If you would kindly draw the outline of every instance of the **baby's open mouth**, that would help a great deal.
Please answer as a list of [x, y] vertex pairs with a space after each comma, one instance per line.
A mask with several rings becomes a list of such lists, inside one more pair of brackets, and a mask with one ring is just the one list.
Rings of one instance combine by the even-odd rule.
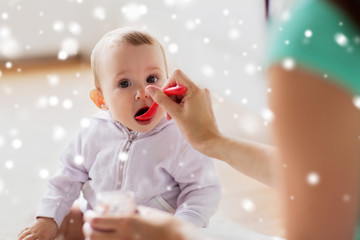
[[142, 115], [148, 111], [149, 107], [144, 107], [139, 110], [137, 112], [134, 117], [136, 117]]

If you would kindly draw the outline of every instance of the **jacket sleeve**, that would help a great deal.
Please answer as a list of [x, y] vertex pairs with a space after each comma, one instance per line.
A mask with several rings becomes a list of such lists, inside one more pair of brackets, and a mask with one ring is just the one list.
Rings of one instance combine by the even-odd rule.
[[40, 206], [36, 214], [36, 217], [48, 217], [54, 219], [59, 228], [64, 218], [69, 212], [74, 202], [79, 196], [82, 184], [89, 178], [86, 170], [83, 165], [83, 161], [79, 161], [82, 157], [81, 150], [82, 146], [80, 134], [78, 134], [66, 148], [60, 159], [59, 165], [59, 169], [54, 177], [52, 177], [48, 183], [48, 188], [40, 203]]
[[191, 146], [187, 144], [177, 163], [173, 177], [179, 184], [181, 192], [177, 200], [177, 208], [174, 216], [178, 218], [191, 223], [198, 227], [208, 227], [210, 217], [215, 213], [221, 198], [221, 186], [212, 159], [205, 156], [191, 147]]

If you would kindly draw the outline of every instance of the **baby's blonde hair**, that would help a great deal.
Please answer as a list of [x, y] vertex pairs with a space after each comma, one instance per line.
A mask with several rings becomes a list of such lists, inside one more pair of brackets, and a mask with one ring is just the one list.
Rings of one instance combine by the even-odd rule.
[[166, 77], [168, 77], [168, 68], [164, 49], [160, 43], [157, 39], [146, 32], [127, 27], [119, 28], [111, 31], [107, 33], [101, 38], [92, 51], [91, 56], [91, 66], [94, 76], [95, 87], [100, 89], [100, 78], [98, 73], [99, 71], [99, 62], [98, 58], [105, 47], [115, 43], [115, 44], [126, 43], [135, 46], [144, 45], [142, 44], [154, 45], [158, 44], [162, 52], [163, 57], [165, 65]]

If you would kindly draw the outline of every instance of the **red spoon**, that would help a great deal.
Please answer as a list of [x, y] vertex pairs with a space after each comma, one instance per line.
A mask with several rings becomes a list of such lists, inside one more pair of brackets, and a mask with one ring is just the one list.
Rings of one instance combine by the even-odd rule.
[[[154, 101], [150, 108], [143, 114], [134, 118], [137, 120], [141, 120], [142, 121], [149, 120], [156, 114], [158, 106], [158, 104]], [[187, 89], [185, 86], [181, 86], [177, 85], [177, 86], [164, 89], [163, 91], [166, 95], [170, 96], [177, 95], [182, 95], [186, 93]]]

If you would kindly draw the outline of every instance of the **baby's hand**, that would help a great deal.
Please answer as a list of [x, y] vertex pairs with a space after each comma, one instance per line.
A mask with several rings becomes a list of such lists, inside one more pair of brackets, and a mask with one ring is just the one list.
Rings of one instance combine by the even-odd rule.
[[48, 218], [42, 217], [37, 219], [31, 224], [19, 233], [18, 238], [19, 236], [18, 240], [26, 239], [27, 240], [36, 240], [34, 239], [41, 240], [54, 240], [56, 236], [58, 227], [56, 223], [52, 218]]

